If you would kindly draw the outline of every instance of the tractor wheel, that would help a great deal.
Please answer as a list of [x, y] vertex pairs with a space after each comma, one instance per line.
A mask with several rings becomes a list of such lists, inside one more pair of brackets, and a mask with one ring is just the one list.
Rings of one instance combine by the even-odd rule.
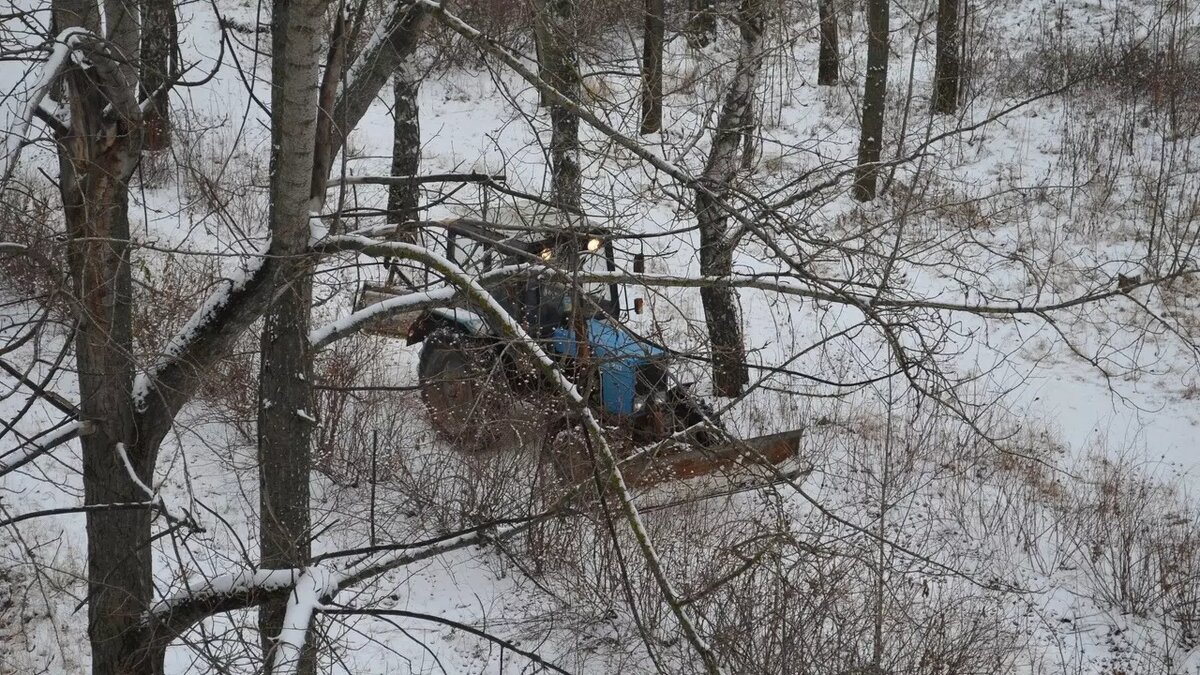
[[448, 328], [436, 330], [425, 338], [419, 359], [418, 372], [422, 398], [430, 415], [431, 425], [439, 438], [462, 451], [481, 452], [501, 447], [500, 428], [506, 415], [506, 382], [496, 365], [494, 354], [488, 345]]

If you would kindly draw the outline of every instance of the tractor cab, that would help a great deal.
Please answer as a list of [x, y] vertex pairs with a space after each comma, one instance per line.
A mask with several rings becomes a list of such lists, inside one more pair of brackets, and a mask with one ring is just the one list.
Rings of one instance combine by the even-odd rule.
[[[596, 227], [567, 230], [535, 229], [505, 230], [494, 224], [462, 219], [438, 224], [445, 230], [446, 257], [470, 276], [481, 281], [481, 285], [533, 336], [540, 339], [547, 338], [555, 329], [580, 318], [620, 320], [621, 310], [619, 286], [611, 281], [578, 279], [582, 276], [616, 272], [615, 252], [609, 231]], [[410, 345], [422, 341], [429, 331], [450, 321], [474, 332], [486, 320], [465, 302], [452, 307], [429, 310], [422, 321], [411, 324], [405, 335]]]

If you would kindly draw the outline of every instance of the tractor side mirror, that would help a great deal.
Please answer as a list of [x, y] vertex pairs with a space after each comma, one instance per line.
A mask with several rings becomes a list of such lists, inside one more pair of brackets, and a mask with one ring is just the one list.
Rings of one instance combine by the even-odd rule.
[[633, 270], [635, 274], [643, 274], [645, 271], [645, 257], [644, 253], [638, 253], [634, 255], [633, 264]]
[[640, 315], [644, 312], [644, 299], [640, 297], [634, 299], [634, 310], [635, 314]]

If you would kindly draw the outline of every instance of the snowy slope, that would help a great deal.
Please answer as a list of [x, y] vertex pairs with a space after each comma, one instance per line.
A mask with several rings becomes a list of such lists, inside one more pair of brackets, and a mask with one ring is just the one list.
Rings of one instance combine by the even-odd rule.
[[[809, 645], [829, 666], [863, 645], [816, 652], [839, 637], [870, 635], [871, 584], [886, 576], [885, 658], [937, 672], [956, 654], [978, 672], [1079, 673], [1199, 673], [1195, 636], [1200, 511], [1191, 496], [1199, 467], [1196, 281], [1186, 278], [1170, 289], [1136, 289], [1134, 298], [1178, 327], [1167, 331], [1121, 297], [1044, 319], [922, 312], [919, 325], [940, 339], [936, 364], [964, 403], [962, 416], [915, 396], [900, 377], [846, 389], [778, 373], [724, 415], [731, 427], [746, 435], [808, 424], [805, 448], [817, 468], [798, 491], [786, 487], [649, 512], [648, 523], [678, 584], [697, 593], [754, 552], [758, 539], [777, 542], [756, 569], [696, 599], [714, 634], [770, 624], [774, 611], [796, 627], [777, 641]], [[1069, 298], [1111, 286], [1116, 274], [1147, 274], [1146, 217], [1159, 206], [1194, 236], [1200, 212], [1186, 209], [1200, 182], [1192, 135], [1170, 132], [1164, 113], [1130, 107], [1101, 85], [1031, 102], [997, 120], [939, 142], [895, 174], [895, 189], [867, 207], [852, 201], [842, 185], [784, 209], [777, 242], [827, 276], [870, 278], [865, 258], [811, 242], [840, 240], [884, 256], [895, 245], [907, 253], [891, 277], [898, 294], [949, 303], [1006, 305]], [[605, 528], [586, 519], [501, 547], [462, 550], [398, 570], [337, 601], [352, 606], [429, 614], [501, 634], [571, 672], [653, 672], [654, 665], [636, 624], [643, 622], [667, 671], [689, 671], [691, 656], [639, 567], [634, 566], [626, 598]], [[181, 90], [174, 101], [180, 142], [159, 177], [144, 176], [136, 194], [139, 279], [153, 293], [177, 265], [212, 279], [232, 273], [264, 241], [267, 126], [237, 72], [225, 66], [205, 86]], [[1085, 45], [1127, 30], [1136, 41], [1162, 22], [1157, 3], [1007, 2], [979, 8], [971, 53], [980, 72], [961, 120], [930, 119], [925, 111], [932, 70], [931, 18], [915, 41], [918, 2], [894, 12], [892, 87], [916, 92], [910, 111], [893, 95], [885, 154], [957, 126], [982, 122], [1027, 95], [1022, 71], [1035, 70], [1047, 41]], [[155, 486], [194, 513], [207, 531], [158, 545], [156, 580], [165, 598], [187, 579], [253, 563], [257, 491], [253, 443], [220, 399], [190, 405], [164, 449]], [[385, 430], [373, 528], [384, 541], [410, 541], [447, 533], [537, 499], [532, 452], [480, 459], [457, 457], [433, 445], [416, 396], [405, 393], [387, 401], [404, 419], [357, 418]], [[801, 189], [854, 165], [863, 53], [861, 14], [849, 12], [844, 87], [817, 89], [811, 17], [799, 11], [772, 49], [763, 86], [761, 158], [744, 185], [765, 199], [795, 179]], [[86, 671], [82, 516], [68, 515], [24, 521], [1, 534], [0, 672]], [[423, 171], [504, 171], [510, 186], [537, 194], [546, 190], [548, 122], [532, 91], [512, 75], [457, 68], [436, 70], [421, 88]], [[753, 361], [837, 380], [870, 380], [889, 366], [886, 346], [857, 309], [745, 290], [741, 299]], [[526, 658], [447, 625], [401, 616], [355, 616], [323, 621], [331, 670], [354, 673], [536, 673]], [[621, 231], [652, 234], [688, 227], [687, 192], [586, 128], [588, 214]], [[736, 47], [723, 42], [694, 55], [678, 39], [669, 46], [667, 132], [644, 140], [656, 153], [695, 174], [704, 164], [710, 110]], [[372, 437], [360, 433], [356, 469], [313, 474], [316, 554], [369, 544], [371, 493], [361, 463]], [[70, 445], [0, 480], [0, 518], [81, 501], [78, 449]], [[245, 645], [257, 644], [252, 614], [209, 620], [169, 653], [171, 672], [249, 671]], [[699, 296], [690, 289], [642, 289], [652, 310], [634, 324], [683, 351], [704, 345]], [[386, 95], [351, 135], [343, 167], [348, 175], [387, 174], [392, 135]], [[374, 383], [412, 384], [416, 351], [371, 337], [353, 345], [371, 356], [361, 374]], [[184, 55], [207, 73], [221, 52], [211, 6], [183, 5]], [[593, 105], [618, 128], [635, 137], [636, 79], [597, 75]], [[695, 232], [644, 239], [651, 273], [696, 273]], [[315, 325], [346, 315], [360, 270], [330, 265]], [[67, 336], [59, 330], [5, 357], [39, 374]], [[739, 252], [740, 272], [776, 272], [781, 264], [752, 238]], [[244, 44], [231, 48], [262, 98], [269, 66]], [[470, 186], [430, 217], [478, 212], [483, 196]], [[30, 435], [59, 419], [55, 410], [36, 401], [16, 431]], [[1, 420], [17, 414], [29, 393], [2, 377]], [[384, 190], [360, 187], [342, 196], [352, 206], [382, 206]], [[670, 487], [638, 495], [646, 507], [679, 497]], [[704, 364], [679, 363], [679, 368], [706, 388]], [[74, 401], [74, 381], [66, 374], [49, 386]], [[228, 6], [225, 16], [252, 23], [253, 7]], [[27, 150], [26, 162], [53, 161], [43, 143]], [[626, 531], [614, 535], [628, 559], [637, 556]], [[6, 62], [0, 73], [10, 87], [23, 73]], [[801, 672], [799, 663], [778, 655], [778, 672]], [[813, 605], [828, 597], [838, 624]], [[11, 322], [34, 308], [8, 305]], [[1195, 11], [1178, 19], [1195, 33]]]

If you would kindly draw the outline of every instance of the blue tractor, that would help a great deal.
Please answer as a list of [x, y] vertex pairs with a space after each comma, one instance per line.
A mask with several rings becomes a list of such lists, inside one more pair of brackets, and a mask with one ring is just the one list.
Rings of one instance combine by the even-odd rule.
[[[503, 308], [525, 328], [587, 397], [592, 410], [612, 432], [621, 453], [668, 439], [661, 450], [626, 468], [627, 481], [645, 483], [704, 474], [742, 461], [780, 463], [798, 454], [799, 430], [731, 443], [712, 409], [672, 376], [670, 351], [637, 334], [621, 319], [628, 310], [642, 311], [640, 298], [627, 308], [619, 284], [578, 281], [578, 275], [618, 270], [613, 236], [600, 228], [525, 228], [507, 232], [495, 224], [467, 219], [422, 224], [436, 232], [447, 258], [479, 280]], [[570, 479], [580, 479], [591, 467], [576, 427], [577, 414], [559, 402], [527, 355], [502, 336], [479, 309], [465, 300], [396, 317], [376, 331], [403, 335], [409, 344], [421, 344], [417, 378], [433, 429], [441, 439], [466, 452], [484, 452], [523, 442], [550, 440], [560, 469], [566, 466]], [[359, 298], [360, 307], [397, 294], [396, 279], [410, 290], [422, 286], [394, 269], [387, 286], [365, 286]], [[641, 256], [633, 257], [634, 272], [642, 272]]]

